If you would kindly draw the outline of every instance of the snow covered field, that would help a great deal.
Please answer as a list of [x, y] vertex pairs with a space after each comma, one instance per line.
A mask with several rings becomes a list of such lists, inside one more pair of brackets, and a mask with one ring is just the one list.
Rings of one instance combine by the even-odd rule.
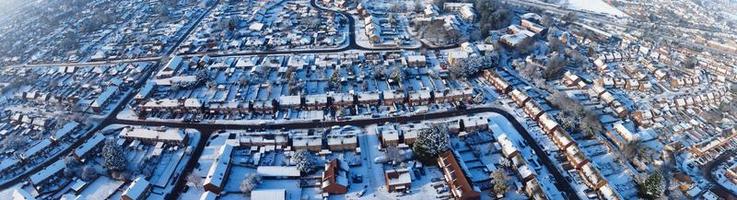
[[625, 13], [612, 6], [608, 4], [603, 0], [561, 0], [558, 4], [567, 8], [572, 9], [592, 12], [617, 16], [627, 16]]

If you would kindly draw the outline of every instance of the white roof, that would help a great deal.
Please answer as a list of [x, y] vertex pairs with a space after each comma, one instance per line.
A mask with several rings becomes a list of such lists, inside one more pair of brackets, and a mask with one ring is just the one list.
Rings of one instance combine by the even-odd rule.
[[279, 200], [285, 200], [286, 198], [286, 190], [284, 189], [260, 189], [256, 190], [251, 191], [251, 199], [260, 199]]
[[397, 170], [393, 169], [390, 169], [385, 171], [385, 175], [387, 173], [395, 172], [399, 174], [399, 176], [395, 178], [390, 178], [387, 180], [387, 184], [390, 185], [399, 185], [410, 184], [412, 181], [411, 176], [408, 170], [406, 169], [401, 169]]
[[17, 189], [13, 189], [12, 198], [14, 200], [35, 200], [36, 198], [28, 192], [26, 190], [19, 188], [15, 188]]
[[62, 127], [62, 128], [56, 131], [52, 137], [53, 140], [58, 140], [63, 138], [79, 126], [79, 123], [74, 121], [72, 121], [67, 123]]
[[206, 178], [204, 184], [211, 184], [220, 187], [222, 187], [224, 183], [225, 175], [229, 167], [231, 159], [231, 155], [233, 148], [233, 146], [229, 144], [224, 144], [220, 149], [217, 157], [211, 166], [209, 170]]
[[257, 169], [257, 174], [263, 177], [300, 177], [300, 172], [297, 168], [296, 166], [259, 166]]
[[98, 132], [80, 146], [74, 151], [74, 155], [79, 156], [83, 156], [92, 149], [101, 143], [105, 138], [105, 136]]
[[217, 196], [215, 193], [208, 191], [205, 192], [201, 194], [203, 195], [200, 196], [200, 200], [216, 200]]
[[58, 173], [63, 170], [66, 166], [64, 162], [64, 160], [59, 160], [48, 166], [42, 170], [34, 174], [30, 177], [31, 183], [35, 185], [47, 179], [53, 175]]
[[143, 128], [132, 128], [128, 127], [123, 129], [120, 133], [120, 137], [134, 139], [150, 140], [161, 141], [176, 141], [181, 142], [185, 139], [186, 135], [182, 129], [174, 128], [168, 128], [164, 131], [160, 131]]
[[97, 99], [93, 102], [92, 106], [95, 107], [101, 107], [118, 91], [118, 87], [116, 86], [111, 86], [113, 87], [108, 87], [104, 92], [99, 95]]
[[40, 142], [36, 144], [27, 150], [21, 155], [22, 159], [26, 159], [34, 156], [38, 153], [44, 150], [53, 143], [52, 142], [50, 139], [45, 139]]
[[131, 184], [123, 193], [122, 195], [125, 196], [129, 197], [132, 199], [140, 199], [148, 189], [150, 187], [150, 183], [142, 177], [137, 177]]

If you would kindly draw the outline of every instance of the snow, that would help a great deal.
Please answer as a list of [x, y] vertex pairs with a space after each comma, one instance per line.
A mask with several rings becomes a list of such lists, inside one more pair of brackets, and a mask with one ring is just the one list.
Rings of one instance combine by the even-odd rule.
[[150, 187], [150, 183], [142, 177], [137, 177], [131, 184], [123, 193], [123, 196], [125, 196], [129, 197], [133, 199], [137, 199], [142, 198], [146, 191]]
[[228, 144], [224, 144], [220, 149], [218, 154], [218, 158], [215, 159], [216, 164], [211, 166], [206, 179], [205, 180], [205, 184], [211, 184], [219, 188], [223, 186], [225, 175], [230, 165], [231, 157], [231, 153], [234, 147]]
[[580, 10], [612, 15], [617, 16], [628, 16], [618, 9], [608, 4], [603, 0], [562, 0], [559, 4], [570, 9]]
[[111, 179], [105, 176], [101, 176], [94, 181], [90, 183], [88, 187], [83, 190], [80, 194], [80, 196], [88, 200], [102, 200], [106, 199], [116, 192], [117, 189], [124, 184], [124, 182]]
[[300, 175], [300, 171], [294, 166], [259, 166], [257, 169], [257, 174], [263, 177], [299, 177]]
[[66, 166], [64, 160], [59, 160], [35, 174], [30, 177], [31, 181], [34, 185], [38, 184], [43, 181], [56, 174], [63, 170]]

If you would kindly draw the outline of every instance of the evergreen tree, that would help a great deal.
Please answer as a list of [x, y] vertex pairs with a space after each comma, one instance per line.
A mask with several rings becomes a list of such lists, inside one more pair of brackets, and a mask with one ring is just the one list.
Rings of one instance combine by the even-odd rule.
[[417, 139], [413, 145], [413, 151], [416, 158], [422, 162], [426, 164], [430, 164], [434, 163], [435, 158], [440, 154], [450, 149], [450, 142], [448, 134], [448, 127], [441, 125], [433, 125], [432, 127], [422, 130], [418, 135]]
[[107, 140], [104, 145], [102, 150], [102, 154], [104, 161], [104, 165], [108, 170], [117, 171], [122, 171], [126, 169], [127, 162], [123, 152], [123, 150], [120, 146], [116, 145], [113, 140]]

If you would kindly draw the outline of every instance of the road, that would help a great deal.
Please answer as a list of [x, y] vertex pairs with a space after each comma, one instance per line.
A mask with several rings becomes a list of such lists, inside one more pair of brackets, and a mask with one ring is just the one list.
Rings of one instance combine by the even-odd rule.
[[348, 39], [349, 44], [336, 48], [311, 49], [293, 50], [259, 50], [232, 52], [209, 52], [187, 53], [177, 54], [176, 51], [181, 44], [196, 28], [199, 24], [216, 6], [211, 7], [205, 14], [198, 18], [198, 20], [193, 26], [188, 29], [186, 34], [171, 48], [169, 52], [164, 53], [165, 56], [159, 56], [112, 60], [84, 62], [60, 63], [23, 64], [11, 65], [6, 67], [28, 67], [51, 66], [86, 66], [125, 63], [137, 62], [156, 61], [175, 55], [186, 57], [203, 56], [207, 55], [211, 57], [245, 56], [254, 55], [290, 54], [317, 53], [337, 53], [352, 50], [375, 51], [419, 50], [423, 49], [432, 50], [444, 50], [458, 48], [460, 44], [440, 47], [433, 47], [423, 43], [421, 47], [413, 48], [394, 47], [378, 48], [372, 48], [360, 46], [356, 43], [355, 30], [355, 20], [352, 15], [345, 11], [339, 11], [327, 9], [317, 6], [315, 0], [310, 1], [312, 6], [323, 11], [330, 12], [335, 12], [344, 16], [347, 20], [349, 30]]
[[[111, 124], [115, 120], [116, 116], [135, 95], [136, 94], [135, 89], [126, 96], [121, 99], [116, 107], [98, 124], [87, 132], [81, 137], [66, 149], [56, 155], [49, 158], [41, 164], [37, 165], [30, 170], [24, 172], [16, 178], [0, 184], [0, 190], [4, 190], [9, 188], [25, 180], [45, 167], [61, 159], [65, 156], [69, 155], [72, 151], [85, 142], [92, 136], [97, 132], [103, 128]], [[138, 88], [157, 70], [152, 67], [152, 68], [145, 72], [146, 74], [140, 78], [133, 88]]]
[[[175, 199], [182, 192], [185, 181], [184, 174], [191, 171], [203, 149], [207, 140], [213, 131], [223, 129], [292, 129], [315, 128], [349, 125], [364, 126], [373, 124], [392, 123], [403, 123], [433, 119], [438, 119], [484, 112], [492, 112], [497, 113], [505, 117], [523, 137], [538, 155], [547, 155], [533, 138], [512, 115], [501, 109], [489, 106], [475, 107], [464, 110], [454, 110], [405, 116], [357, 119], [348, 121], [300, 122], [290, 122], [275, 124], [258, 125], [244, 124], [216, 124], [169, 122], [157, 122], [116, 119], [117, 115], [127, 104], [136, 93], [132, 92], [120, 100], [119, 104], [101, 122], [73, 144], [72, 146], [33, 169], [26, 172], [18, 178], [7, 182], [0, 185], [0, 189], [5, 189], [19, 183], [48, 165], [64, 156], [68, 155], [71, 151], [83, 143], [96, 132], [110, 124], [121, 124], [151, 126], [163, 126], [195, 129], [201, 132], [202, 136], [200, 143], [193, 152], [193, 157], [187, 164], [185, 170], [176, 182], [175, 190], [169, 198]], [[351, 15], [346, 12], [327, 10], [328, 11], [341, 13], [348, 19], [349, 29], [349, 44], [344, 48], [317, 50], [271, 51], [235, 53], [229, 54], [209, 54], [215, 56], [260, 55], [294, 53], [306, 53], [339, 52], [350, 50], [382, 51], [389, 50], [398, 50], [403, 48], [392, 48], [378, 49], [361, 47], [355, 43], [355, 21]], [[79, 66], [150, 61], [159, 61], [166, 57], [158, 56], [152, 57], [95, 62], [22, 65], [25, 66]], [[540, 156], [542, 162], [555, 178], [556, 186], [561, 191], [571, 194], [576, 193], [558, 170], [553, 162], [546, 156]], [[152, 69], [133, 87], [138, 89], [156, 70]], [[458, 46], [444, 47], [429, 47], [423, 44], [419, 49], [440, 50], [454, 48]], [[193, 31], [199, 22], [190, 28], [185, 36], [177, 42], [176, 47]], [[314, 0], [310, 3], [317, 8]], [[177, 50], [173, 47], [170, 54]]]
[[702, 169], [703, 176], [713, 185], [712, 191], [720, 197], [727, 199], [737, 199], [737, 194], [735, 194], [730, 190], [721, 185], [718, 180], [713, 175], [714, 169], [722, 164], [727, 160], [735, 155], [735, 153], [733, 150], [729, 150], [706, 164]]
[[[521, 135], [541, 159], [542, 162], [555, 179], [555, 185], [561, 191], [569, 194], [569, 198], [578, 199], [576, 192], [557, 168], [555, 163], [548, 157], [548, 155], [532, 136], [513, 116], [502, 109], [490, 106], [483, 106], [481, 107], [474, 107], [464, 110], [457, 110], [420, 114], [408, 116], [386, 117], [362, 119], [358, 119], [347, 121], [332, 121], [310, 122], [300, 121], [261, 125], [253, 124], [222, 124], [200, 123], [168, 122], [158, 122], [131, 120], [116, 119], [112, 121], [117, 124], [123, 124], [149, 126], [162, 126], [184, 128], [191, 128], [199, 130], [204, 133], [209, 133], [216, 130], [227, 129], [297, 129], [320, 128], [328, 128], [334, 126], [343, 126], [347, 125], [362, 126], [387, 123], [403, 123], [460, 116], [486, 112], [492, 112], [497, 113], [506, 118]], [[194, 151], [199, 153], [204, 146], [200, 146]], [[209, 137], [207, 134], [202, 137]]]

